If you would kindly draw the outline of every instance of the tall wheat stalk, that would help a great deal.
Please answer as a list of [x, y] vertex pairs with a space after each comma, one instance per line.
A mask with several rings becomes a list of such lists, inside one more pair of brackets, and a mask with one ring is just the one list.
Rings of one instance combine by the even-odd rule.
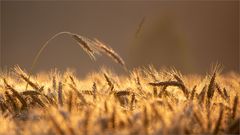
[[[49, 44], [52, 40], [61, 35], [67, 35], [69, 36], [76, 41], [81, 48], [87, 53], [92, 60], [95, 60], [95, 54], [100, 54], [100, 52], [101, 52], [108, 55], [109, 56], [116, 62], [124, 67], [124, 69], [127, 69], [125, 65], [125, 64], [124, 60], [120, 57], [120, 55], [116, 53], [113, 49], [107, 46], [98, 40], [97, 39], [93, 40], [90, 39], [86, 37], [74, 33], [63, 31], [65, 32], [60, 32], [56, 34], [46, 41], [42, 46], [38, 52], [36, 56], [35, 56], [30, 68], [30, 73], [27, 79], [28, 80], [29, 80], [33, 70], [40, 56], [44, 50]], [[27, 91], [28, 84], [27, 82], [26, 89]]]

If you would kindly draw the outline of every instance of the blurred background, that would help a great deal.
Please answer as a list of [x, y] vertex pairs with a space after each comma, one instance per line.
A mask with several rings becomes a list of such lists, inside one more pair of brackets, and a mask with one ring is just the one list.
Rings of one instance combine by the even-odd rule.
[[[57, 1], [1, 1], [1, 53], [0, 57], [2, 69], [7, 69], [17, 64], [21, 67], [29, 70], [34, 57], [42, 46], [50, 37], [59, 32], [64, 31], [68, 31], [82, 35], [91, 38], [97, 38], [110, 46], [121, 55], [130, 69], [151, 64], [158, 68], [173, 66], [185, 73], [205, 73], [209, 70], [211, 63], [218, 62], [224, 64], [224, 71], [239, 71], [239, 1], [213, 1], [143, 1], [139, 2], [133, 1]], [[119, 73], [123, 73], [125, 71], [110, 59], [104, 56], [98, 57], [96, 62], [91, 61], [87, 54], [68, 36], [60, 36], [53, 40], [42, 54], [34, 70], [35, 72], [49, 70], [53, 68], [58, 68], [62, 70], [69, 68], [75, 69], [79, 75], [85, 75], [89, 72], [98, 70], [103, 66], [110, 68]]]

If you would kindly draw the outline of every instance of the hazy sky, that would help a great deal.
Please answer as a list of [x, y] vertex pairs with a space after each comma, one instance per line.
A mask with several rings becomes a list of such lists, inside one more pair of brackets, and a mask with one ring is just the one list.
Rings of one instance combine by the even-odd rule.
[[[218, 61], [224, 64], [225, 71], [233, 70], [239, 71], [239, 1], [226, 2], [200, 1], [184, 1], [137, 2], [131, 1], [119, 2], [110, 1], [100, 2], [96, 1], [86, 2], [73, 1], [49, 2], [44, 1], [32, 2], [1, 1], [1, 59], [2, 67], [11, 67], [17, 64], [24, 68], [29, 69], [31, 62], [43, 43], [52, 36], [57, 33], [63, 31], [70, 31], [91, 38], [97, 38], [110, 46], [120, 54], [130, 68], [152, 64], [159, 68], [163, 66], [174, 66], [184, 72], [194, 72], [205, 73], [209, 68], [211, 63]], [[85, 52], [71, 39], [66, 36], [61, 36], [52, 41], [43, 53], [36, 66], [35, 71], [46, 70], [56, 67], [62, 69], [69, 67], [77, 69], [78, 73], [83, 74], [98, 69], [104, 65], [118, 71], [124, 71], [108, 57], [97, 57], [97, 62], [92, 62]], [[143, 17], [144, 20], [137, 37], [135, 34]]]

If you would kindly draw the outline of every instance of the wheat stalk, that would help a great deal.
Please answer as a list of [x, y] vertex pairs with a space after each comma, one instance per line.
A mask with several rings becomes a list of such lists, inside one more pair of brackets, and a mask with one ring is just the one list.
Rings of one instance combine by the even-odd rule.
[[71, 112], [72, 111], [73, 101], [73, 95], [72, 91], [69, 91], [69, 95], [68, 104], [68, 111]]
[[149, 121], [147, 108], [148, 107], [144, 106], [143, 111], [143, 124], [144, 130], [144, 134], [149, 134], [148, 130], [150, 122], [149, 124]]
[[215, 83], [216, 89], [219, 94], [223, 99], [227, 100], [226, 96], [225, 96], [220, 87], [217, 83]]
[[205, 129], [204, 126], [203, 122], [201, 118], [199, 118], [198, 113], [194, 111], [193, 114], [193, 115], [197, 122], [200, 126], [203, 131]]
[[95, 82], [94, 82], [92, 87], [93, 91], [93, 99], [96, 100], [97, 96], [97, 87]]
[[218, 133], [219, 131], [220, 125], [221, 127], [221, 123], [223, 116], [223, 114], [224, 110], [222, 106], [220, 109], [219, 117], [216, 123], [213, 133], [214, 135]]
[[72, 83], [75, 87], [77, 86], [75, 81], [73, 77], [71, 76], [69, 76], [70, 79]]
[[96, 48], [97, 47], [99, 51], [104, 52], [102, 53], [106, 54], [116, 62], [121, 65], [126, 69], [127, 69], [124, 61], [120, 56], [121, 55], [119, 55], [111, 48], [99, 41], [100, 40], [95, 39], [96, 44]]
[[124, 90], [122, 91], [118, 91], [114, 93], [115, 95], [119, 97], [120, 96], [127, 96], [131, 94], [131, 92], [129, 91]]
[[73, 40], [74, 38], [83, 49], [90, 57], [91, 58], [94, 60], [95, 60], [94, 52], [95, 54], [95, 52], [90, 45], [91, 45], [92, 42], [87, 42], [86, 39], [84, 41], [84, 37], [81, 36], [76, 34], [72, 34], [71, 36], [73, 37]]
[[238, 97], [237, 94], [234, 98], [234, 100], [232, 110], [232, 118], [234, 119], [236, 115], [238, 104]]
[[108, 104], [107, 101], [104, 101], [104, 109], [106, 114], [108, 114], [109, 110], [108, 108]]
[[26, 84], [28, 84], [33, 88], [36, 90], [40, 91], [41, 89], [41, 87], [36, 83], [35, 83], [32, 81], [30, 79], [27, 75], [27, 74], [23, 72], [23, 71], [19, 66], [15, 66], [14, 71], [17, 75], [25, 81], [28, 83]]
[[205, 85], [202, 89], [199, 95], [198, 94], [198, 99], [200, 104], [204, 103], [204, 101], [205, 99], [207, 86]]
[[224, 87], [223, 91], [224, 95], [227, 100], [229, 100], [229, 96], [227, 91]]
[[[8, 91], [5, 91], [5, 94], [8, 100], [12, 106], [15, 113], [16, 111], [17, 113], [18, 109], [13, 97], [10, 95]], [[10, 110], [9, 109], [9, 111], [10, 111]]]
[[151, 107], [157, 117], [162, 123], [163, 127], [166, 127], [166, 123], [163, 117], [158, 111], [155, 104], [151, 104]]
[[90, 95], [94, 95], [94, 92], [91, 90], [81, 90], [80, 93]]
[[215, 84], [216, 72], [214, 72], [210, 80], [210, 82], [208, 86], [207, 95], [207, 104], [206, 104], [208, 108], [210, 106], [211, 100], [214, 95], [215, 89]]
[[116, 109], [114, 105], [113, 108], [111, 119], [111, 125], [114, 130], [116, 127]]
[[191, 93], [191, 95], [190, 99], [193, 100], [195, 95], [196, 89], [197, 86], [195, 85]]
[[131, 97], [130, 110], [133, 110], [134, 105], [136, 101], [136, 98], [134, 92]]
[[42, 107], [46, 107], [46, 105], [35, 95], [31, 95], [31, 96], [33, 100], [34, 101], [40, 105]]
[[41, 95], [41, 93], [36, 91], [28, 90], [26, 91], [24, 91], [20, 94], [25, 95]]
[[55, 119], [51, 114], [49, 114], [49, 118], [53, 124], [53, 125], [58, 133], [58, 134], [63, 135], [65, 135], [65, 131], [61, 128], [61, 124], [60, 126], [57, 121]]
[[63, 94], [62, 87], [63, 87], [61, 82], [59, 82], [58, 87], [58, 102], [61, 107], [63, 106]]
[[183, 92], [186, 98], [188, 98], [188, 92], [185, 86], [183, 86], [185, 85], [180, 82], [174, 81], [166, 81], [164, 82], [157, 82], [149, 83], [149, 85], [156, 86], [165, 86], [166, 87], [171, 86], [175, 86], [180, 88]]
[[1, 110], [3, 114], [9, 109], [5, 102], [1, 100], [0, 99], [0, 104]]
[[135, 38], [137, 38], [138, 37], [141, 30], [145, 21], [145, 17], [144, 16], [138, 26], [137, 31], [135, 33]]
[[[44, 43], [38, 52], [36, 56], [35, 56], [30, 68], [30, 73], [28, 77], [26, 78], [29, 80], [31, 76], [33, 69], [35, 66], [40, 56], [44, 50], [49, 44], [52, 40], [61, 35], [68, 35], [77, 42], [80, 47], [87, 53], [92, 60], [95, 60], [95, 54], [99, 54], [100, 51], [106, 54], [112, 58], [115, 61], [124, 67], [124, 69], [127, 69], [124, 61], [115, 51], [98, 40], [97, 39], [93, 40], [90, 39], [86, 37], [74, 33], [63, 31], [65, 32], [60, 32], [54, 35]], [[27, 91], [28, 84], [26, 85], [26, 89]]]
[[52, 87], [55, 92], [57, 88], [56, 78], [57, 77], [53, 76], [52, 83]]
[[72, 88], [82, 102], [83, 104], [87, 104], [87, 102], [83, 95], [78, 91], [78, 89], [71, 84], [69, 84], [70, 88]]
[[7, 89], [11, 90], [11, 92], [12, 92], [15, 97], [16, 95], [16, 97], [22, 104], [22, 109], [26, 109], [27, 107], [27, 103], [26, 102], [23, 98], [14, 88], [9, 85], [5, 79], [3, 79], [4, 83], [5, 84]]
[[114, 87], [114, 85], [111, 80], [105, 72], [104, 75], [105, 79], [108, 84], [110, 91], [113, 91]]

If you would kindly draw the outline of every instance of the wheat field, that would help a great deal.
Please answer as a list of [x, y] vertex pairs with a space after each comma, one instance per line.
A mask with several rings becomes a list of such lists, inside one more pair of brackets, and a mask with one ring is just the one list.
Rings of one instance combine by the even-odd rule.
[[239, 98], [240, 88], [240, 74], [235, 72], [221, 73], [222, 68], [218, 65], [213, 67], [206, 75], [190, 74], [183, 75], [180, 71], [173, 68], [165, 69], [158, 69], [152, 66], [139, 67], [132, 70], [127, 69], [125, 62], [114, 50], [96, 39], [92, 40], [85, 37], [67, 32], [63, 32], [55, 35], [46, 42], [35, 57], [32, 67], [36, 64], [38, 58], [43, 50], [53, 38], [62, 34], [70, 35], [94, 61], [95, 59], [95, 54], [106, 54], [126, 70], [127, 75], [119, 75], [106, 68], [89, 74], [84, 78], [78, 78], [75, 72], [67, 69], [64, 73], [57, 70], [33, 74], [17, 66], [8, 71], [2, 71], [0, 74], [0, 134], [15, 135], [51, 135], [55, 134], [66, 135], [94, 135], [103, 134], [132, 135], [185, 134], [239, 134], [240, 118]]

